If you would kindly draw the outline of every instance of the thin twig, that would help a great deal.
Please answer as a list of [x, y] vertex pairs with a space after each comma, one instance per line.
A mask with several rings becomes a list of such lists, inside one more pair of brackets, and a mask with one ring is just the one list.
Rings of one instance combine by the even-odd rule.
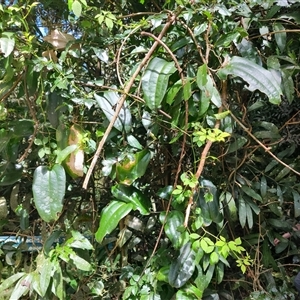
[[267, 147], [254, 136], [250, 131], [235, 115], [228, 109], [229, 112], [232, 117], [236, 122], [251, 138], [258, 144], [271, 156], [278, 162], [282, 165], [287, 168], [291, 171], [300, 176], [300, 172], [297, 171], [285, 163], [281, 160], [275, 155], [271, 152], [269, 148]]
[[123, 89], [124, 85], [124, 83], [123, 83], [120, 75], [120, 71], [119, 67], [120, 63], [120, 58], [123, 47], [127, 41], [129, 37], [133, 34], [139, 29], [140, 29], [141, 25], [132, 30], [125, 38], [122, 42], [118, 51], [117, 50], [116, 61], [116, 69], [117, 75], [119, 82]]
[[[83, 188], [87, 190], [88, 183], [96, 164], [107, 138], [111, 131], [125, 101], [125, 100], [139, 73], [143, 68], [145, 64], [149, 61], [153, 53], [159, 44], [159, 43], [155, 41], [151, 48], [142, 61], [135, 71], [130, 80], [124, 89], [124, 94], [120, 98], [117, 105], [115, 113], [106, 130], [99, 144], [90, 166], [88, 170], [87, 174], [83, 183]], [[165, 25], [160, 34], [158, 38], [160, 39], [164, 36], [171, 25], [176, 19], [177, 15], [170, 15], [168, 21]]]
[[24, 74], [24, 72], [22, 72], [18, 77], [14, 83], [13, 82], [13, 86], [9, 89], [9, 91], [4, 94], [4, 95], [0, 100], [0, 102], [4, 101], [13, 91], [17, 86], [20, 81], [21, 81]]

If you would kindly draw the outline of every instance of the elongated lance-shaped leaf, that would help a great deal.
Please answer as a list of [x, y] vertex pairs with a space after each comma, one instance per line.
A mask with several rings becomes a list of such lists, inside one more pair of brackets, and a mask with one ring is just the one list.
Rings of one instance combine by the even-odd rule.
[[33, 185], [32, 189], [33, 189], [34, 202], [39, 214], [44, 221], [48, 222], [59, 219], [59, 214], [62, 210], [63, 206], [63, 200], [65, 193], [66, 181], [66, 177], [64, 168], [60, 165], [56, 164], [50, 171], [47, 166], [40, 166], [34, 171]]
[[120, 220], [130, 213], [129, 212], [133, 209], [134, 205], [131, 203], [127, 203], [119, 201], [112, 201], [109, 205], [102, 210], [99, 227], [95, 235], [97, 242], [101, 243], [106, 235], [112, 232], [117, 226]]
[[218, 72], [219, 79], [225, 80], [227, 75], [232, 75], [240, 77], [249, 84], [247, 87], [250, 91], [259, 90], [265, 94], [269, 97], [269, 101], [274, 104], [279, 104], [281, 101], [282, 90], [281, 89], [280, 84], [274, 77], [271, 72], [249, 60], [241, 57], [234, 56], [225, 67], [221, 68]]
[[195, 268], [195, 259], [196, 255], [194, 251], [193, 251], [191, 247], [191, 243], [186, 243], [180, 250], [180, 254], [176, 261], [173, 262], [170, 269], [169, 274], [169, 281], [170, 285], [175, 287], [178, 288], [182, 287], [191, 277], [193, 275]]
[[139, 190], [136, 187], [132, 186], [127, 186], [120, 184], [119, 184], [112, 187], [112, 193], [115, 198], [124, 202], [133, 204], [133, 209], [138, 210], [139, 210], [142, 215], [146, 215], [150, 213], [151, 204], [150, 200]]
[[173, 62], [169, 62], [163, 59], [156, 57], [154, 57], [150, 62], [142, 78], [142, 89], [144, 93], [144, 97], [146, 104], [151, 110], [155, 110], [159, 108], [167, 90], [168, 82], [170, 75], [174, 73], [176, 69]]
[[[98, 104], [109, 121], [110, 122], [113, 118], [113, 117], [115, 113], [117, 103], [118, 104], [120, 97], [116, 92], [112, 91], [107, 91], [103, 93], [103, 97], [96, 94], [94, 96]], [[124, 131], [128, 133], [131, 129], [132, 123], [132, 118], [131, 113], [126, 102], [124, 102], [124, 104], [120, 111], [120, 112], [114, 124], [114, 126], [117, 130], [121, 131], [126, 130]]]

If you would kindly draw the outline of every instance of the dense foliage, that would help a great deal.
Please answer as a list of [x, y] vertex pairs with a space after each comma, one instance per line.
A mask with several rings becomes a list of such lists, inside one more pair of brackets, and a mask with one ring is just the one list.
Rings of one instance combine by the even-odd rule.
[[[5, 299], [225, 299], [295, 299], [292, 280], [297, 271], [297, 248], [292, 237], [289, 241], [281, 237], [283, 232], [292, 230], [300, 214], [299, 156], [300, 144], [299, 121], [299, 62], [300, 5], [297, 0], [167, 1], [154, 0], [90, 1], [81, 0], [51, 1], [0, 1], [0, 263], [1, 275], [0, 295]], [[282, 241], [275, 247], [273, 238]]]

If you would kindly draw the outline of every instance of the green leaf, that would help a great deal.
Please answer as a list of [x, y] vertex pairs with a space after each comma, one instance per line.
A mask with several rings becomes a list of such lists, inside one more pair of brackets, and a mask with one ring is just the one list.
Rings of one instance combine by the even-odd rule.
[[0, 286], [0, 294], [4, 292], [6, 290], [11, 286], [14, 285], [15, 282], [25, 275], [25, 272], [20, 272], [18, 273], [17, 273], [11, 276], [4, 280]]
[[72, 3], [72, 10], [77, 18], [79, 18], [81, 16], [82, 10], [82, 6], [80, 2], [76, 0]]
[[235, 138], [231, 144], [230, 144], [226, 153], [228, 154], [234, 152], [235, 152], [241, 148], [246, 144], [248, 140], [244, 137], [240, 136], [236, 138]]
[[[183, 225], [184, 220], [184, 216], [182, 212], [173, 210], [175, 211], [171, 211], [168, 213], [164, 228], [165, 232], [167, 236], [170, 240], [174, 248], [178, 249], [181, 245], [180, 238], [181, 234], [177, 229], [181, 226]], [[166, 213], [162, 212], [159, 217], [162, 224], [164, 221]]]
[[252, 198], [253, 198], [261, 202], [262, 202], [262, 200], [261, 196], [254, 191], [254, 190], [247, 186], [243, 185], [242, 188], [243, 192]]
[[286, 45], [286, 40], [287, 34], [283, 25], [281, 24], [283, 23], [275, 22], [273, 25], [273, 31], [281, 31], [274, 34], [277, 45], [280, 50], [280, 52], [284, 52]]
[[149, 150], [145, 149], [145, 150], [138, 152], [133, 155], [134, 154], [128, 154], [125, 158], [125, 159], [120, 162], [119, 161], [116, 165], [116, 169], [117, 177], [121, 184], [130, 185], [137, 179], [141, 177], [145, 174], [146, 170], [151, 158], [151, 154]]
[[3, 165], [0, 165], [0, 186], [6, 186], [11, 185], [18, 181], [22, 176], [23, 170], [23, 168], [21, 164], [14, 164], [9, 162]]
[[[180, 95], [182, 88], [182, 81], [180, 80], [176, 82], [169, 88], [169, 89], [166, 96], [166, 103], [167, 103], [171, 106], [178, 97], [178, 95]], [[182, 101], [182, 99], [179, 100]]]
[[[94, 96], [99, 106], [109, 121], [109, 122], [112, 120], [115, 113], [116, 105], [118, 104], [120, 97], [116, 92], [112, 91], [107, 91], [103, 93], [103, 97], [96, 94], [94, 94]], [[116, 120], [115, 119], [114, 127], [118, 130], [122, 132], [124, 129], [127, 133], [131, 130], [132, 124], [132, 116], [126, 101], [125, 101]]]
[[300, 195], [297, 191], [293, 190], [292, 191], [294, 203], [294, 217], [296, 218], [300, 216]]
[[169, 62], [163, 59], [156, 57], [154, 57], [150, 62], [146, 69], [144, 74], [142, 77], [142, 89], [144, 94], [144, 98], [147, 106], [152, 110], [157, 110], [160, 106], [163, 99], [166, 93], [168, 82], [170, 75], [174, 73], [176, 69], [173, 61]]
[[[234, 222], [237, 221], [237, 209], [235, 201], [231, 193], [227, 192], [224, 193], [222, 199], [224, 199], [224, 205], [227, 210], [228, 208], [230, 220]], [[221, 196], [220, 199], [221, 201]]]
[[150, 213], [151, 204], [150, 200], [139, 190], [135, 187], [131, 186], [129, 187], [122, 184], [119, 184], [112, 187], [112, 194], [116, 199], [129, 203], [133, 204], [133, 209], [135, 210], [139, 210], [142, 215], [146, 215]]
[[136, 138], [132, 135], [128, 135], [127, 138], [128, 144], [133, 147], [137, 149], [142, 150], [143, 148], [143, 147]]
[[[1, 37], [0, 40], [0, 52], [2, 52], [4, 53], [4, 57], [8, 57], [12, 52], [14, 49], [15, 43], [15, 39], [11, 36], [9, 37]], [[4, 36], [4, 33], [3, 34]]]
[[59, 213], [62, 211], [66, 185], [66, 177], [64, 168], [60, 165], [56, 165], [50, 170], [45, 166], [40, 166], [35, 170], [33, 180], [33, 186], [32, 188], [33, 192], [34, 202], [39, 214], [44, 221], [48, 222], [59, 219]]
[[246, 227], [245, 226], [247, 217], [246, 206], [245, 200], [243, 198], [239, 198], [238, 200], [239, 204], [239, 220], [242, 228]]
[[183, 96], [185, 101], [186, 101], [192, 96], [192, 92], [191, 83], [189, 78], [188, 77], [185, 81], [185, 83], [183, 87]]
[[91, 271], [92, 269], [92, 268], [91, 264], [79, 256], [74, 253], [72, 253], [71, 252], [70, 257], [77, 268], [83, 271]]
[[63, 276], [62, 271], [60, 265], [58, 261], [55, 261], [53, 265], [54, 273], [52, 276], [52, 287], [51, 289], [55, 295], [60, 299], [58, 300], [64, 300], [65, 298], [65, 293], [63, 281]]
[[282, 70], [282, 87], [285, 95], [290, 105], [294, 99], [295, 88], [294, 85], [293, 76], [292, 78], [293, 73], [292, 71], [284, 70]]
[[278, 104], [281, 102], [281, 98], [282, 92], [279, 84], [271, 72], [258, 65], [247, 59], [240, 57], [235, 56], [229, 61], [230, 62], [218, 71], [218, 75], [221, 80], [225, 80], [227, 75], [231, 74], [232, 75], [240, 77], [250, 85], [247, 87], [250, 91], [259, 90], [265, 94], [269, 97], [269, 101], [274, 104]]
[[216, 252], [212, 252], [210, 255], [210, 264], [213, 265], [217, 264], [219, 260], [219, 256]]
[[267, 190], [267, 184], [266, 177], [264, 176], [261, 177], [260, 188], [260, 193], [263, 198], [266, 196]]
[[43, 264], [44, 265], [40, 266], [41, 271], [40, 278], [40, 289], [42, 294], [40, 295], [43, 297], [45, 296], [51, 280], [52, 275], [51, 277], [53, 266], [53, 265], [50, 259], [49, 258], [43, 260]]
[[[29, 273], [19, 280], [14, 289], [10, 297], [10, 299], [17, 300], [19, 299], [28, 292], [32, 283], [32, 281], [33, 277], [31, 273]], [[24, 284], [25, 283], [27, 284]]]
[[71, 238], [67, 240], [66, 244], [70, 247], [74, 248], [90, 250], [93, 250], [93, 247], [89, 240], [80, 233], [80, 232], [72, 230], [71, 232], [72, 236]]
[[207, 83], [207, 66], [208, 65], [204, 64], [198, 68], [197, 75], [197, 84], [200, 89], [203, 89]]
[[252, 210], [249, 204], [247, 202], [246, 204], [246, 209], [247, 221], [249, 229], [252, 229], [253, 225], [253, 215]]
[[102, 210], [100, 220], [99, 227], [95, 235], [97, 242], [101, 243], [106, 235], [112, 232], [117, 226], [120, 220], [124, 218], [133, 209], [134, 205], [131, 203], [126, 203], [119, 201], [111, 201], [108, 206], [107, 206]]
[[169, 281], [170, 285], [176, 288], [180, 288], [181, 287], [190, 279], [194, 272], [195, 268], [195, 253], [192, 249], [191, 247], [191, 243], [186, 243], [180, 250], [180, 254], [176, 261], [174, 261], [171, 265], [169, 273]]
[[62, 150], [58, 149], [57, 154], [56, 162], [57, 164], [61, 164], [66, 158], [78, 148], [78, 146], [74, 144], [74, 145], [67, 146], [67, 147]]

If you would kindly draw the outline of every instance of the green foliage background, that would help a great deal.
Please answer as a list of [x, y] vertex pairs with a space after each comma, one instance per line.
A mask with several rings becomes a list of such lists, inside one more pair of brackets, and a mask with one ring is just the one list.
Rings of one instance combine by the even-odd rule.
[[[0, 8], [0, 261], [1, 276], [0, 294], [6, 299], [183, 299], [296, 299], [292, 279], [298, 273], [296, 231], [290, 241], [281, 237], [284, 232], [292, 232], [300, 215], [299, 156], [300, 135], [299, 128], [299, 61], [300, 5], [297, 0], [241, 1], [184, 1], [100, 1], [70, 0], [66, 1], [1, 1]], [[274, 238], [281, 240], [274, 246]]]

